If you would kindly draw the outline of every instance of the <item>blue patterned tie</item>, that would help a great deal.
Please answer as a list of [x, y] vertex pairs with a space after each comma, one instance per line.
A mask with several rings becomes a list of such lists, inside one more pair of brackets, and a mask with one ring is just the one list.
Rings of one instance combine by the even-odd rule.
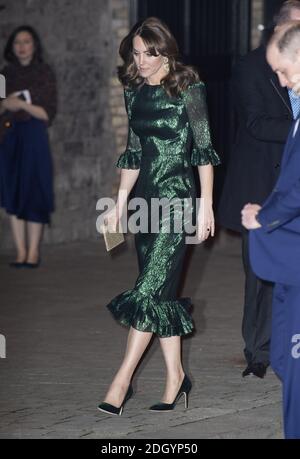
[[292, 89], [288, 89], [289, 96], [292, 108], [293, 114], [293, 116], [295, 120], [299, 117], [300, 111], [300, 96], [297, 95]]

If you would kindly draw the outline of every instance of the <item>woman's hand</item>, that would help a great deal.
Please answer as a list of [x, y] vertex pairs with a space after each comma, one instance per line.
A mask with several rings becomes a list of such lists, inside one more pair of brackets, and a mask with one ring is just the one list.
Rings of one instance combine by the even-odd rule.
[[200, 207], [197, 222], [197, 237], [200, 242], [207, 240], [209, 236], [213, 237], [215, 233], [215, 223], [213, 210], [212, 205], [212, 200], [208, 198], [200, 198]]
[[111, 232], [116, 232], [119, 226], [121, 218], [122, 218], [122, 212], [119, 212], [119, 205], [117, 202], [116, 204], [106, 215], [104, 219], [104, 222], [108, 227]]
[[47, 122], [49, 119], [48, 115], [44, 108], [40, 106], [28, 103], [24, 100], [20, 99], [17, 95], [19, 93], [12, 93], [2, 102], [1, 107], [5, 110], [11, 111], [12, 112], [16, 112], [20, 110], [23, 110], [33, 117]]
[[16, 112], [21, 110], [24, 109], [24, 104], [26, 104], [26, 102], [19, 98], [14, 95], [11, 95], [1, 102], [3, 103], [1, 104], [4, 109], [12, 112]]

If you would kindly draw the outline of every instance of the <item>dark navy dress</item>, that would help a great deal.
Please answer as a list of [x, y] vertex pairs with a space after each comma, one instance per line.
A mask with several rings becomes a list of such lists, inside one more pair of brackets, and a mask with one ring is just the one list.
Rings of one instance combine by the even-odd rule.
[[[53, 177], [53, 169], [47, 129], [48, 123], [33, 117], [25, 112], [21, 111], [16, 113], [6, 112], [1, 118], [1, 126], [2, 132], [0, 144], [0, 204], [10, 215], [14, 215], [23, 220], [45, 224], [50, 223], [50, 215], [54, 208]], [[36, 63], [26, 67], [16, 64], [12, 64], [4, 69], [7, 87], [7, 95], [17, 91], [28, 89], [34, 105], [42, 106], [46, 110], [50, 123], [54, 116], [56, 108], [56, 92], [54, 75], [46, 64]]]

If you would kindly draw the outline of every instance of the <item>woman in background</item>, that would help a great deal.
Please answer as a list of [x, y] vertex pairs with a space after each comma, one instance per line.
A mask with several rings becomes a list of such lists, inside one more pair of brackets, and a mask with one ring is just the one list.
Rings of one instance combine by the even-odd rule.
[[5, 48], [4, 57], [8, 63], [1, 73], [6, 77], [6, 93], [8, 97], [0, 103], [0, 204], [10, 216], [12, 232], [17, 252], [16, 260], [10, 265], [17, 268], [23, 267], [34, 268], [38, 267], [40, 262], [39, 248], [42, 235], [43, 225], [50, 223], [50, 215], [54, 208], [52, 163], [48, 137], [47, 128], [52, 122], [56, 112], [56, 84], [55, 77], [50, 67], [44, 62], [41, 43], [36, 31], [31, 26], [20, 26], [12, 33]]

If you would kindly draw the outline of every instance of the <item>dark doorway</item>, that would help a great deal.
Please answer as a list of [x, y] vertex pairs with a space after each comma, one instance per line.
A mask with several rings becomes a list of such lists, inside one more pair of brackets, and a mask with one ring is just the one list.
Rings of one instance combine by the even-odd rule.
[[265, 27], [270, 28], [273, 26], [273, 20], [276, 13], [277, 13], [284, 2], [284, 0], [264, 0], [264, 23]]
[[[182, 58], [185, 63], [193, 65], [197, 67], [201, 76], [206, 84], [208, 105], [213, 142], [216, 149], [225, 164], [229, 153], [234, 131], [234, 115], [231, 100], [229, 83], [232, 68], [238, 57], [247, 53], [250, 48], [251, 10], [251, 0], [132, 0], [132, 21], [140, 20], [149, 16], [157, 16], [167, 23], [178, 41], [182, 54]], [[216, 187], [216, 199], [218, 197], [222, 184], [225, 166], [217, 168]]]

